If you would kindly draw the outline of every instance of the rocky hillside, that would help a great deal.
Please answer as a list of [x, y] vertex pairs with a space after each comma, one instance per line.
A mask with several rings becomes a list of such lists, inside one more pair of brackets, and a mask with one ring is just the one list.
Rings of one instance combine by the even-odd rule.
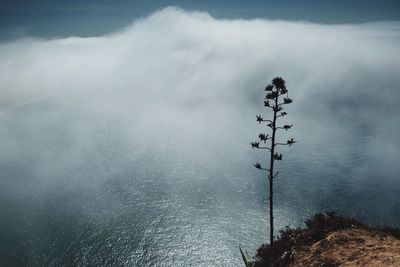
[[383, 266], [400, 266], [400, 239], [383, 234], [361, 229], [348, 229], [344, 230], [335, 231], [329, 234], [323, 239], [310, 246], [301, 248], [294, 252], [294, 262], [289, 266], [307, 266], [311, 267], [328, 266], [368, 266], [372, 267]]
[[400, 229], [389, 227], [370, 227], [356, 220], [344, 217], [332, 212], [328, 213], [318, 214], [305, 222], [307, 227], [303, 229], [298, 228], [294, 229], [288, 228], [281, 232], [280, 237], [271, 245], [264, 245], [258, 249], [256, 259], [253, 266], [257, 267], [276, 266], [305, 266], [310, 267], [323, 266], [327, 267], [340, 266], [400, 266]]

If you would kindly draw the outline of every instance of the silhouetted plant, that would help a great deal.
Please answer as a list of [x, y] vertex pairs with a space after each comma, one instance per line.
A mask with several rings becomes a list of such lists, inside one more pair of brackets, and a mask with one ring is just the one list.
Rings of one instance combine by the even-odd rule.
[[[277, 159], [279, 161], [283, 159], [283, 155], [281, 153], [277, 153], [275, 148], [279, 145], [286, 145], [290, 146], [297, 142], [293, 138], [282, 143], [276, 141], [276, 134], [277, 130], [289, 130], [294, 124], [279, 126], [277, 124], [277, 119], [283, 117], [288, 114], [282, 111], [285, 105], [292, 103], [294, 101], [288, 97], [288, 91], [286, 87], [285, 80], [280, 77], [275, 77], [270, 85], [269, 83], [265, 88], [266, 93], [267, 92], [264, 102], [264, 106], [271, 109], [273, 112], [271, 120], [265, 119], [260, 115], [256, 115], [256, 121], [260, 124], [264, 122], [270, 128], [271, 134], [261, 133], [258, 135], [260, 142], [258, 141], [250, 143], [253, 149], [264, 149], [268, 151], [270, 155], [270, 161], [269, 168], [263, 168], [261, 164], [257, 162], [254, 165], [257, 169], [266, 171], [268, 172], [269, 190], [269, 210], [270, 216], [269, 220], [270, 224], [270, 243], [272, 244], [274, 240], [274, 228], [273, 205], [273, 180], [279, 174], [274, 172], [274, 163]], [[267, 143], [270, 139], [270, 146], [261, 146], [259, 142]], [[283, 95], [283, 100], [280, 99]]]
[[354, 227], [361, 227], [366, 228], [367, 226], [359, 221], [353, 218], [343, 217], [345, 216], [340, 215], [333, 211], [328, 212], [316, 214], [310, 219], [305, 221], [305, 225], [307, 226], [308, 234], [312, 241], [317, 241], [322, 239], [329, 233], [338, 230]]

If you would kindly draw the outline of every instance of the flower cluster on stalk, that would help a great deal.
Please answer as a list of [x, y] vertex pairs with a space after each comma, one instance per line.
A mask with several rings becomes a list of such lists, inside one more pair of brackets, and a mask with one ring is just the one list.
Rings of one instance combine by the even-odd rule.
[[[275, 77], [265, 88], [266, 94], [264, 102], [264, 107], [271, 108], [274, 113], [273, 119], [269, 120], [264, 119], [261, 115], [256, 115], [256, 121], [260, 124], [266, 121], [266, 125], [273, 131], [273, 136], [278, 129], [288, 130], [292, 128], [293, 124], [286, 124], [279, 127], [276, 122], [278, 118], [287, 115], [287, 113], [283, 111], [285, 105], [293, 103], [293, 99], [289, 98], [285, 80], [280, 77]], [[271, 154], [272, 160], [282, 160], [284, 156], [280, 153], [271, 153], [274, 151], [273, 147], [277, 145], [286, 145], [290, 146], [297, 142], [292, 138], [288, 140], [284, 143], [275, 142], [275, 139], [273, 139], [274, 143], [271, 142], [270, 147], [261, 147], [259, 142], [267, 143], [267, 141], [272, 139], [272, 135], [265, 133], [260, 133], [258, 136], [260, 140], [250, 143], [253, 149], [265, 149], [270, 150]], [[262, 168], [261, 163], [257, 163], [253, 165], [258, 169], [265, 170], [269, 170]], [[283, 101], [280, 99], [281, 95], [283, 99]], [[281, 100], [282, 102], [278, 102]]]

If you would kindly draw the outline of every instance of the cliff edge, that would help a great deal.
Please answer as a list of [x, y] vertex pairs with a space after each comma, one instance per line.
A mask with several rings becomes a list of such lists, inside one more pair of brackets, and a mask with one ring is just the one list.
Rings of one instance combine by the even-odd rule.
[[400, 266], [400, 239], [377, 232], [356, 228], [354, 229], [340, 230], [330, 233], [323, 239], [309, 246], [297, 249], [294, 253], [294, 262], [289, 266], [307, 266], [311, 267], [324, 266], [363, 266], [367, 267], [384, 266]]
[[400, 266], [400, 229], [391, 227], [371, 227], [354, 219], [341, 216], [334, 212], [327, 212], [329, 213], [317, 214], [305, 223], [307, 227], [305, 229], [295, 228], [286, 228], [272, 245], [269, 244], [261, 246], [258, 250], [253, 267], [288, 266], [326, 267], [343, 266]]

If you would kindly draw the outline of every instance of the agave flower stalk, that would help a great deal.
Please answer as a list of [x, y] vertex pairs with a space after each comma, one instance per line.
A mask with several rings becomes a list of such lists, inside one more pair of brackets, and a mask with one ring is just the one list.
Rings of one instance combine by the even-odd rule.
[[[265, 91], [267, 92], [264, 102], [264, 107], [272, 109], [272, 120], [265, 120], [261, 115], [257, 115], [256, 119], [259, 124], [266, 122], [266, 126], [271, 129], [271, 134], [261, 133], [258, 136], [260, 140], [250, 143], [253, 149], [266, 149], [270, 154], [269, 168], [263, 168], [261, 164], [257, 162], [254, 165], [255, 168], [268, 172], [269, 192], [269, 207], [270, 243], [273, 243], [274, 239], [274, 227], [273, 204], [273, 182], [279, 172], [274, 173], [274, 162], [283, 160], [283, 154], [276, 152], [276, 146], [292, 145], [297, 142], [292, 138], [284, 142], [276, 142], [276, 134], [277, 130], [281, 129], [286, 131], [292, 128], [293, 124], [286, 124], [278, 127], [276, 120], [287, 115], [287, 113], [283, 111], [285, 105], [290, 104], [294, 101], [290, 98], [289, 98], [285, 80], [280, 77], [276, 77], [271, 81], [273, 82], [265, 87]], [[260, 142], [263, 142], [265, 145], [261, 147]], [[268, 147], [267, 145], [267, 141], [271, 141]], [[280, 97], [285, 96], [282, 101]]]

